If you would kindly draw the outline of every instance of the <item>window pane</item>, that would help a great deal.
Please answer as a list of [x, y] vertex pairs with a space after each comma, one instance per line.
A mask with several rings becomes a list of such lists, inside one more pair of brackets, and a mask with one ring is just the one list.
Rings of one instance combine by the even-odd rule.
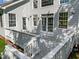
[[42, 6], [54, 5], [53, 4], [53, 0], [42, 0]]
[[15, 14], [11, 14], [10, 12], [9, 17], [9, 27], [17, 26], [16, 25], [16, 15]]
[[34, 0], [33, 3], [34, 8], [37, 8], [38, 6], [38, 1], [36, 0]]
[[68, 0], [60, 0], [60, 3], [68, 3], [70, 1]]
[[67, 28], [68, 16], [68, 12], [62, 12], [64, 13], [60, 13], [59, 16], [59, 28]]
[[46, 31], [46, 18], [42, 18], [42, 30], [45, 31]]
[[48, 31], [51, 32], [53, 31], [53, 17], [49, 17], [51, 18], [48, 18]]
[[23, 29], [26, 29], [26, 17], [23, 17]]
[[37, 22], [35, 18], [34, 19], [34, 26], [38, 25], [37, 24]]
[[53, 30], [53, 13], [49, 14], [42, 14], [42, 30], [45, 31], [52, 32]]
[[1, 17], [0, 15], [0, 24], [2, 28], [3, 26], [2, 15]]
[[34, 15], [33, 18], [34, 26], [37, 26], [38, 19], [37, 15]]

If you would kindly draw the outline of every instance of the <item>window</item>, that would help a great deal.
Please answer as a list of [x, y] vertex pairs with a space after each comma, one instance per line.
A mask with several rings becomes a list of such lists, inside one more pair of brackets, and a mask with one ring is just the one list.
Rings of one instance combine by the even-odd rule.
[[42, 30], [45, 31], [46, 31], [46, 18], [42, 18]]
[[38, 1], [36, 0], [34, 0], [33, 3], [34, 8], [37, 8], [38, 6]]
[[3, 27], [3, 22], [2, 24], [3, 20], [2, 22], [2, 16], [0, 16], [0, 26]]
[[68, 18], [68, 12], [61, 12], [63, 13], [59, 13], [59, 28], [67, 28]]
[[10, 12], [9, 17], [9, 27], [17, 26], [16, 25], [16, 15], [15, 14], [11, 14]]
[[23, 17], [23, 29], [26, 29], [26, 17]]
[[53, 0], [42, 0], [42, 8], [44, 6], [53, 5]]
[[60, 3], [68, 3], [70, 1], [68, 0], [60, 0]]
[[34, 26], [38, 26], [37, 25], [38, 18], [37, 15], [35, 15], [33, 16]]
[[48, 20], [48, 31], [52, 32], [53, 30], [53, 17], [49, 17]]
[[42, 17], [42, 30], [45, 31], [52, 32], [53, 30], [53, 14], [43, 14]]

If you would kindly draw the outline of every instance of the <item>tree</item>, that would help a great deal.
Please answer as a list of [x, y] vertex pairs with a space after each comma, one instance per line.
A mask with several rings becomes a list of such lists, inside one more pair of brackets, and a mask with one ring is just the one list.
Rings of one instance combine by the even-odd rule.
[[2, 39], [0, 39], [0, 59], [1, 57], [1, 53], [3, 53], [5, 48], [5, 41]]
[[0, 16], [4, 15], [3, 14], [3, 9], [0, 9]]

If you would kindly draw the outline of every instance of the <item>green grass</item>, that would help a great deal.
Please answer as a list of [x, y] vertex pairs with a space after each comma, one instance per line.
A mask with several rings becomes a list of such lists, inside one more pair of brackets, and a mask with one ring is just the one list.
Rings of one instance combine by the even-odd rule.
[[3, 52], [5, 48], [5, 41], [1, 39], [0, 40], [0, 55], [2, 51]]

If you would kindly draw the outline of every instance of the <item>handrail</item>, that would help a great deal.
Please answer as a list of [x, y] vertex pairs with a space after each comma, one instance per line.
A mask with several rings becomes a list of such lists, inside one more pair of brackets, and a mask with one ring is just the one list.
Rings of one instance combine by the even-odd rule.
[[[3, 58], [7, 55], [7, 57], [13, 56], [14, 57], [16, 58], [16, 56], [20, 59], [31, 59], [31, 58], [18, 51], [18, 50], [9, 45], [7, 45], [6, 44], [5, 49], [4, 53], [5, 51]], [[10, 55], [8, 55], [8, 53], [13, 53]], [[12, 54], [13, 54], [14, 55], [12, 55]], [[6, 57], [6, 59], [7, 59], [7, 58]], [[13, 58], [12, 57], [12, 59], [13, 59]]]
[[[45, 57], [43, 57], [42, 59], [67, 59], [71, 51], [71, 52], [74, 45], [74, 40], [72, 40], [71, 38], [68, 37], [67, 38], [65, 38], [65, 40], [57, 46], [56, 48], [54, 48], [52, 51], [47, 54]], [[72, 40], [72, 41], [71, 40]], [[64, 50], [64, 51], [63, 50]], [[62, 53], [62, 54], [61, 54]], [[64, 54], [65, 54], [65, 55]], [[64, 55], [64, 56], [63, 55]], [[59, 57], [58, 57], [59, 56]]]
[[[62, 48], [66, 43], [67, 41], [68, 43], [69, 39], [65, 40], [63, 40], [65, 41], [61, 43], [55, 48], [44, 57], [41, 59], [50, 59], [54, 57], [60, 50], [61, 48], [62, 50]], [[51, 57], [51, 55], [52, 55], [52, 56]], [[50, 56], [50, 57], [49, 58], [49, 56]]]

